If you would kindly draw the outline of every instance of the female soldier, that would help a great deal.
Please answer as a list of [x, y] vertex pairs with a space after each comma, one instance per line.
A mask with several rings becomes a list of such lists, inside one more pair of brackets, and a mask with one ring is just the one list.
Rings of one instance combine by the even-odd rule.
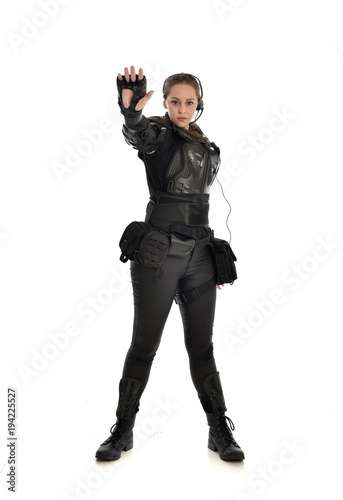
[[203, 110], [202, 90], [200, 81], [192, 75], [183, 73], [173, 75], [166, 80], [163, 87], [163, 106], [167, 111], [163, 117], [144, 117], [142, 111], [154, 92], [146, 92], [146, 79], [141, 68], [137, 76], [133, 65], [130, 72], [125, 67], [124, 76], [119, 73], [117, 79], [119, 105], [124, 118], [123, 132], [126, 142], [138, 150], [138, 156], [144, 162], [150, 194], [145, 223], [130, 223], [121, 240], [122, 260], [131, 259], [131, 272], [134, 300], [134, 320], [132, 341], [126, 357], [119, 386], [119, 400], [116, 414], [117, 420], [110, 430], [111, 436], [102, 443], [96, 453], [96, 458], [100, 460], [116, 460], [120, 458], [122, 450], [127, 451], [133, 447], [133, 429], [140, 399], [148, 380], [152, 363], [160, 342], [164, 326], [174, 299], [179, 306], [184, 328], [185, 343], [189, 358], [191, 377], [207, 419], [209, 427], [208, 447], [214, 451], [218, 451], [221, 459], [226, 461], [243, 460], [244, 454], [232, 435], [233, 423], [225, 414], [226, 408], [220, 380], [213, 354], [212, 332], [216, 297], [216, 286], [220, 288], [211, 243], [211, 230], [208, 223], [209, 191], [219, 167], [219, 148], [206, 137], [192, 119], [195, 113]]

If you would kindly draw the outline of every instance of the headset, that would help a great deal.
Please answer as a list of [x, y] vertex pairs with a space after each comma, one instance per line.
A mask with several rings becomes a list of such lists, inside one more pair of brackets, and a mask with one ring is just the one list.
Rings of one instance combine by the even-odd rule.
[[164, 81], [162, 91], [164, 95], [166, 85], [169, 80], [173, 77], [177, 75], [182, 75], [191, 77], [197, 84], [201, 98], [201, 99], [197, 106], [196, 111], [200, 114], [196, 117], [197, 118], [188, 124], [190, 125], [196, 122], [200, 117], [203, 112], [204, 108], [203, 95], [203, 91], [201, 83], [199, 79], [195, 76], [191, 74], [181, 72], [170, 76]]

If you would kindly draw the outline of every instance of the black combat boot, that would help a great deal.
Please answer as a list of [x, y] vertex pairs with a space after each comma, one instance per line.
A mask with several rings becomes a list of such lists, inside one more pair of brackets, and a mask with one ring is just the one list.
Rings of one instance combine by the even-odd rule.
[[208, 448], [214, 451], [218, 451], [221, 459], [225, 461], [239, 461], [245, 458], [244, 453], [234, 438], [232, 432], [235, 428], [233, 423], [230, 418], [225, 416], [225, 411], [227, 411], [225, 404], [223, 393], [219, 376], [219, 372], [215, 372], [206, 378], [203, 383], [204, 390], [210, 399], [200, 398], [207, 417], [207, 421], [209, 426]]
[[118, 460], [121, 456], [121, 452], [130, 450], [133, 446], [133, 429], [135, 422], [136, 414], [139, 408], [139, 401], [143, 390], [143, 386], [139, 380], [127, 377], [120, 379], [119, 388], [119, 401], [116, 413], [117, 421], [110, 429], [111, 436], [101, 444], [96, 453], [95, 457], [99, 460], [113, 461]]

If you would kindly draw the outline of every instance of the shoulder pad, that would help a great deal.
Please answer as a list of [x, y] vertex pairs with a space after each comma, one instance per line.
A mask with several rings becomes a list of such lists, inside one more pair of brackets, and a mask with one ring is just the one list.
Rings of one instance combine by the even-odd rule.
[[220, 148], [213, 142], [211, 142], [211, 146], [218, 155], [219, 157], [220, 155]]

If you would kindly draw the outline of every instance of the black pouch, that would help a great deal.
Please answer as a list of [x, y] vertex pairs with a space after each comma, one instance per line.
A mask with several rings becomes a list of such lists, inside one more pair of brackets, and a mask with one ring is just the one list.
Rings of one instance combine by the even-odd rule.
[[138, 222], [134, 221], [126, 227], [120, 240], [119, 245], [122, 252], [120, 258], [121, 262], [127, 262], [127, 260], [136, 260], [142, 264], [151, 267], [161, 267], [169, 250], [170, 243], [167, 235], [160, 231], [154, 230], [152, 226], [146, 222]]
[[235, 263], [237, 259], [231, 248], [230, 244], [225, 240], [220, 239], [212, 237], [212, 248], [216, 266], [216, 273], [217, 285], [221, 285], [227, 283], [233, 284], [233, 282], [237, 279], [237, 275]]

